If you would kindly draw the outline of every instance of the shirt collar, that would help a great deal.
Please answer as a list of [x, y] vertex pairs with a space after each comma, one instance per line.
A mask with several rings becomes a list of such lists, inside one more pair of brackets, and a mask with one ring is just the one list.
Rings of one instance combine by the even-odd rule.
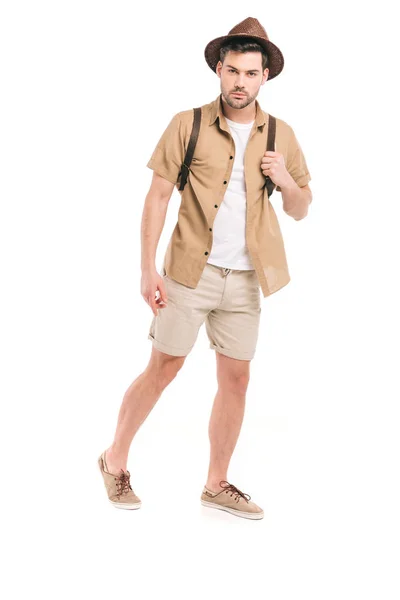
[[[216, 120], [218, 116], [221, 124], [221, 120], [224, 116], [222, 109], [222, 94], [219, 94], [218, 96], [211, 104], [210, 118], [209, 125], [212, 125]], [[261, 108], [256, 98], [255, 100], [256, 114], [255, 119], [257, 127], [263, 126], [266, 121], [264, 113]]]

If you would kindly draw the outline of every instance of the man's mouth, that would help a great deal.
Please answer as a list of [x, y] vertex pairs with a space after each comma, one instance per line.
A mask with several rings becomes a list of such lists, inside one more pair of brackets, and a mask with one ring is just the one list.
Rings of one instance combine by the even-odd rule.
[[245, 97], [245, 94], [233, 92], [232, 95], [239, 97]]

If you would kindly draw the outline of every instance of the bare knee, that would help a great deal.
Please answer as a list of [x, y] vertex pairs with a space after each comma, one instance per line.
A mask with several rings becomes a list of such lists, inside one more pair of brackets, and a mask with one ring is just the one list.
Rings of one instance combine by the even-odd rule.
[[241, 374], [230, 373], [225, 376], [218, 379], [219, 385], [222, 389], [241, 396], [245, 395], [247, 391], [249, 381], [249, 377]]
[[217, 378], [219, 387], [226, 391], [240, 395], [244, 395], [246, 394], [250, 378], [250, 361], [236, 360], [221, 354], [222, 353], [217, 353]]
[[151, 371], [152, 377], [157, 385], [159, 385], [160, 389], [164, 389], [174, 379], [184, 363], [186, 356], [172, 356], [160, 351], [153, 346], [150, 361], [148, 366], [148, 370]]

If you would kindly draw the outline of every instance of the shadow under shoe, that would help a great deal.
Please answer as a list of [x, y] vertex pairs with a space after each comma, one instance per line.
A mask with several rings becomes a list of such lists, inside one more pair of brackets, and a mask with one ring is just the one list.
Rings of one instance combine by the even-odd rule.
[[204, 486], [201, 496], [201, 504], [206, 507], [224, 510], [234, 515], [250, 519], [261, 519], [265, 516], [263, 509], [250, 500], [250, 496], [242, 492], [235, 486], [224, 480], [220, 482], [221, 492], [215, 492]]
[[132, 489], [130, 482], [130, 473], [121, 469], [119, 474], [111, 474], [108, 470], [105, 458], [105, 450], [98, 459], [98, 464], [101, 472], [108, 497], [110, 503], [117, 508], [128, 509], [137, 509], [141, 507], [141, 501]]

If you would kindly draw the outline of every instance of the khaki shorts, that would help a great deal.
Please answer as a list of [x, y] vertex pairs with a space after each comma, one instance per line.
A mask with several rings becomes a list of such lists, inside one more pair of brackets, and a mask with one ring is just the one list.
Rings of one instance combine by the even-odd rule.
[[250, 360], [254, 357], [258, 336], [261, 308], [260, 287], [255, 270], [235, 270], [206, 263], [197, 287], [191, 288], [180, 283], [167, 276], [164, 267], [162, 272], [168, 300], [167, 306], [158, 310], [158, 315], [153, 317], [149, 332], [148, 339], [152, 340], [153, 346], [163, 352], [175, 356], [187, 356], [194, 346], [200, 328], [205, 320], [207, 333], [210, 343], [210, 348], [230, 357], [242, 360]]

